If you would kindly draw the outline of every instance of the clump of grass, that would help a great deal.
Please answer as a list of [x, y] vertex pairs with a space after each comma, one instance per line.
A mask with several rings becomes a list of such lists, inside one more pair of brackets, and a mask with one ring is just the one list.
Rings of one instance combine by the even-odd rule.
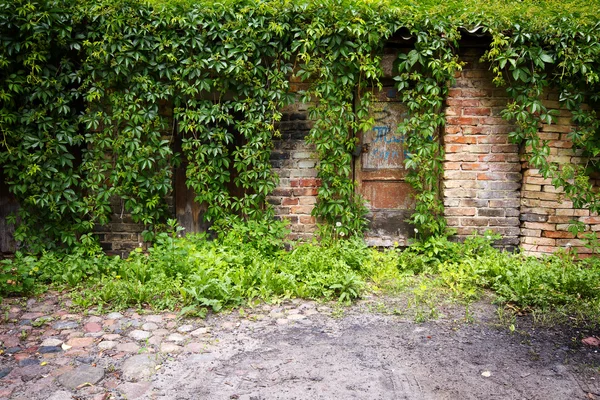
[[577, 260], [572, 254], [562, 253], [542, 258], [531, 257], [499, 251], [491, 245], [497, 237], [492, 234], [470, 237], [463, 243], [454, 242], [445, 237], [436, 237], [417, 242], [403, 250], [395, 248], [382, 251], [366, 247], [360, 238], [295, 244], [286, 251], [285, 225], [264, 226], [258, 225], [235, 224], [219, 231], [217, 238], [211, 240], [204, 234], [195, 234], [179, 237], [175, 225], [170, 233], [159, 234], [155, 244], [145, 252], [137, 248], [128, 258], [109, 257], [88, 248], [67, 256], [49, 252], [38, 258], [19, 255], [13, 260], [2, 262], [0, 271], [10, 284], [0, 284], [1, 295], [24, 295], [45, 283], [70, 290], [75, 304], [83, 308], [95, 306], [117, 309], [148, 306], [158, 310], [181, 310], [186, 313], [199, 315], [255, 301], [273, 301], [295, 297], [349, 302], [360, 297], [367, 291], [389, 294], [410, 293], [407, 305], [415, 310], [415, 318], [422, 320], [438, 316], [438, 307], [444, 300], [459, 301], [468, 306], [485, 291], [493, 292], [497, 302], [522, 311], [531, 311], [539, 319], [550, 320], [548, 313], [554, 312], [564, 316], [571, 315], [579, 321], [600, 325], [600, 259]]

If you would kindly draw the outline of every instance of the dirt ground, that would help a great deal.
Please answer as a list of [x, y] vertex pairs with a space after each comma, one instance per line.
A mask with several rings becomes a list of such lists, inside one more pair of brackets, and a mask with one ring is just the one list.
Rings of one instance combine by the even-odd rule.
[[402, 298], [366, 298], [349, 307], [296, 300], [275, 304], [264, 304], [209, 316], [205, 319], [181, 319], [174, 313], [153, 314], [144, 310], [126, 310], [119, 313], [71, 313], [68, 302], [58, 294], [49, 294], [40, 299], [6, 300], [3, 304], [4, 323], [0, 323], [0, 399], [25, 400], [242, 399], [246, 400], [279, 399], [369, 399], [439, 400], [486, 399], [523, 400], [600, 399], [600, 347], [584, 345], [581, 339], [600, 336], [600, 332], [570, 327], [538, 327], [529, 316], [518, 317], [515, 321], [505, 317], [486, 299], [472, 305], [467, 313], [464, 306], [435, 304], [437, 318], [418, 324]]
[[293, 324], [280, 325], [244, 320], [228, 330], [221, 331], [210, 352], [165, 363], [160, 373], [153, 377], [151, 398], [170, 399], [384, 399], [428, 400], [432, 399], [600, 399], [600, 348], [581, 345], [581, 338], [593, 333], [570, 328], [534, 328], [526, 316], [517, 321], [517, 329], [513, 332], [498, 323], [496, 308], [483, 301], [471, 309], [473, 322], [466, 324], [460, 310], [447, 310], [445, 317], [419, 324], [401, 317], [374, 312], [363, 303], [341, 311], [334, 317], [320, 314]]

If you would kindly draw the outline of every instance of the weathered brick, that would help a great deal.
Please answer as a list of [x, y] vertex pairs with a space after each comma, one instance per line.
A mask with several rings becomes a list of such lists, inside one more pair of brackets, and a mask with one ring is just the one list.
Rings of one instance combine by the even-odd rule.
[[299, 199], [297, 198], [283, 198], [281, 201], [281, 205], [287, 206], [288, 205], [298, 205], [299, 203]]
[[445, 215], [450, 216], [474, 216], [477, 210], [476, 208], [472, 207], [447, 207], [445, 210]]
[[542, 232], [541, 230], [531, 229], [521, 229], [521, 234], [526, 237], [540, 237]]
[[573, 234], [567, 231], [544, 231], [543, 234], [544, 237], [553, 238], [561, 238], [559, 239], [566, 238], [570, 239], [574, 238]]
[[581, 222], [587, 224], [600, 224], [600, 217], [580, 217], [579, 220]]
[[523, 237], [521, 241], [522, 243], [546, 246], [555, 246], [556, 244], [556, 239], [543, 237]]
[[294, 188], [292, 192], [294, 196], [316, 196], [318, 193], [318, 188]]
[[536, 214], [522, 213], [520, 216], [520, 220], [526, 222], [547, 222], [548, 220], [548, 215], [544, 214]]
[[297, 206], [291, 206], [290, 209], [290, 213], [293, 214], [310, 214], [312, 211], [314, 207], [311, 205], [299, 205]]
[[504, 209], [500, 208], [481, 208], [477, 210], [477, 215], [481, 217], [505, 217], [506, 213]]
[[488, 226], [489, 224], [489, 218], [474, 217], [472, 218], [461, 218], [460, 221], [460, 225], [463, 226]]
[[298, 198], [299, 200], [299, 204], [302, 205], [313, 205], [316, 203], [317, 199], [315, 196], [303, 196]]
[[538, 229], [543, 230], [552, 231], [556, 230], [556, 224], [545, 223], [537, 222], [524, 222], [522, 226], [527, 229]]

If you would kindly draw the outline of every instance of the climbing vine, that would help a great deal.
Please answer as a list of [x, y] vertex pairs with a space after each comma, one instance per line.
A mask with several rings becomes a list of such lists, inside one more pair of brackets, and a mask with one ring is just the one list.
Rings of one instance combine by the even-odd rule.
[[445, 120], [443, 113], [444, 102], [454, 78], [455, 73], [461, 69], [461, 64], [455, 51], [458, 44], [458, 32], [447, 25], [441, 24], [426, 31], [424, 26], [412, 32], [416, 38], [415, 48], [406, 53], [399, 53], [398, 74], [395, 78], [397, 87], [409, 111], [410, 117], [400, 125], [400, 130], [407, 133], [406, 145], [408, 152], [408, 158], [405, 163], [410, 172], [407, 180], [415, 190], [415, 210], [410, 219], [420, 236], [443, 235], [446, 231], [446, 225], [440, 184], [443, 171], [444, 152], [440, 138]]
[[[271, 221], [275, 215], [267, 199], [279, 182], [271, 167], [270, 157], [282, 108], [298, 98], [290, 88], [290, 79], [305, 82], [299, 100], [308, 103], [313, 126], [307, 138], [319, 156], [318, 175], [321, 185], [313, 214], [341, 235], [360, 234], [366, 227], [366, 209], [355, 188], [352, 168], [358, 133], [370, 129], [369, 106], [372, 93], [381, 87], [383, 72], [381, 61], [384, 44], [401, 30], [409, 30], [413, 44], [400, 52], [393, 69], [394, 80], [410, 116], [398, 127], [406, 136], [408, 180], [415, 190], [415, 210], [410, 221], [423, 236], [443, 234], [446, 230], [440, 184], [444, 158], [442, 142], [444, 102], [455, 75], [463, 67], [457, 55], [461, 30], [475, 28], [488, 34], [492, 41], [485, 58], [496, 75], [496, 84], [505, 86], [512, 100], [502, 114], [517, 125], [510, 139], [526, 146], [529, 163], [565, 191], [575, 206], [600, 211], [600, 201], [589, 178], [600, 153], [598, 108], [600, 48], [597, 2], [583, 6], [574, 1], [500, 1], [489, 4], [477, 0], [436, 2], [326, 0], [291, 2], [232, 0], [219, 3], [199, 1], [75, 0], [17, 0], [0, 2], [0, 163], [4, 180], [20, 204], [15, 237], [24, 248], [34, 252], [57, 245], [68, 248], [90, 239], [95, 227], [115, 218], [129, 218], [146, 226], [148, 240], [170, 214], [167, 199], [173, 193], [174, 168], [185, 168], [186, 183], [205, 207], [204, 217], [221, 228], [242, 220]], [[559, 113], [542, 100], [548, 90], [558, 90], [559, 105], [570, 112], [576, 127], [569, 135], [584, 163], [553, 163], [547, 143], [539, 137], [540, 124], [553, 124]]]

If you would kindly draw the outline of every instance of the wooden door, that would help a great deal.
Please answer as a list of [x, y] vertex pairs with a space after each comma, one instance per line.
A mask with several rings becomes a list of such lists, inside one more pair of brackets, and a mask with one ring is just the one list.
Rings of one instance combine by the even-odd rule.
[[368, 216], [370, 224], [366, 237], [368, 245], [385, 246], [392, 246], [396, 242], [400, 245], [407, 245], [407, 239], [413, 234], [413, 229], [406, 221], [412, 213], [413, 203], [412, 188], [405, 180], [407, 172], [403, 163], [406, 156], [404, 144], [404, 135], [397, 130], [398, 125], [407, 115], [406, 107], [399, 100], [397, 92], [394, 88], [388, 87], [376, 92], [369, 111], [375, 122], [373, 128], [367, 132], [362, 132], [360, 136], [361, 151], [355, 162], [355, 177], [359, 193], [365, 198], [369, 212]]

